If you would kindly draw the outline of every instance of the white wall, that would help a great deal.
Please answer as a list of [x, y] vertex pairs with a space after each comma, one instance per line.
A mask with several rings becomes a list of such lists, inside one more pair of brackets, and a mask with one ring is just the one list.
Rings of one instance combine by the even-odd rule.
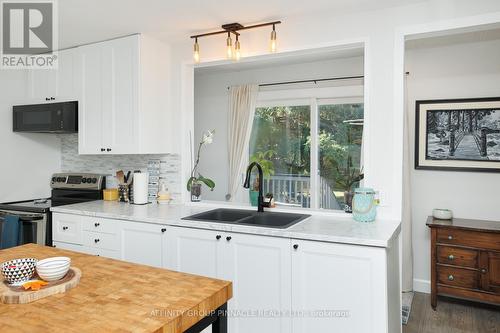
[[23, 70], [0, 70], [0, 202], [33, 199], [50, 196], [50, 189], [49, 184], [51, 174], [59, 171], [61, 158], [60, 149], [60, 140], [54, 134], [36, 134], [16, 133], [12, 132], [12, 106], [19, 103], [25, 103], [28, 99], [28, 79], [27, 72]]
[[230, 71], [199, 73], [195, 70], [194, 94], [194, 134], [195, 142], [199, 142], [202, 132], [208, 130], [215, 129], [216, 133], [213, 144], [205, 147], [203, 151], [200, 166], [200, 173], [206, 177], [211, 178], [216, 182], [216, 187], [213, 192], [203, 189], [203, 199], [224, 201], [228, 190], [227, 118], [228, 114], [228, 92], [227, 87], [241, 84], [279, 82], [308, 79], [314, 79], [345, 76], [350, 76], [363, 74], [363, 57], [354, 57], [304, 63], [258, 68], [240, 71]]
[[[405, 68], [411, 73], [408, 77], [408, 111], [410, 115], [410, 122], [411, 137], [414, 138], [415, 108], [415, 100], [428, 99], [443, 99], [489, 97], [500, 97], [500, 40], [479, 42], [421, 49], [411, 49], [407, 51]], [[420, 170], [411, 169], [411, 182], [414, 264], [415, 289], [429, 288], [430, 272], [430, 233], [425, 224], [427, 216], [431, 215], [433, 208], [447, 208], [452, 209], [456, 217], [479, 219], [500, 220], [499, 198], [498, 187], [500, 183], [500, 173], [452, 172]], [[410, 155], [414, 156], [413, 141]]]
[[[278, 28], [278, 46], [280, 52], [300, 50], [364, 41], [367, 43], [365, 65], [367, 101], [365, 105], [367, 144], [365, 158], [365, 185], [381, 190], [383, 201], [379, 211], [380, 217], [400, 219], [402, 207], [402, 140], [403, 109], [398, 103], [400, 97], [394, 92], [399, 90], [395, 69], [401, 60], [397, 56], [401, 50], [395, 49], [403, 36], [397, 33], [406, 27], [419, 25], [441, 29], [454, 25], [475, 24], [497, 18], [500, 13], [500, 2], [493, 0], [470, 1], [466, 0], [437, 0], [418, 3], [411, 5], [372, 11], [362, 11], [339, 15], [333, 12], [327, 12], [312, 16], [303, 16], [295, 19], [283, 17], [283, 23]], [[184, 156], [183, 178], [188, 179], [189, 140], [186, 132], [192, 128], [192, 70], [188, 68], [192, 62], [192, 43], [186, 35], [186, 41], [175, 45], [176, 59], [181, 66], [172, 74], [180, 81], [178, 94], [174, 103], [183, 113], [184, 128], [179, 133], [183, 144]], [[253, 31], [246, 31], [241, 37], [243, 56], [268, 54], [268, 43], [269, 31], [258, 29]], [[222, 60], [224, 56], [224, 41], [216, 37], [211, 37], [200, 40], [202, 61], [211, 61]], [[474, 20], [474, 15], [484, 15]]]

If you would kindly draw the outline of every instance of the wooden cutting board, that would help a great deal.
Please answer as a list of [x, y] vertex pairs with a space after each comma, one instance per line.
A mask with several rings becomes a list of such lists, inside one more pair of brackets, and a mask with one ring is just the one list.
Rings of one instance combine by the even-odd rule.
[[[81, 277], [81, 270], [75, 267], [71, 267], [65, 277], [57, 281], [50, 282], [37, 291], [25, 290], [22, 286], [11, 286], [6, 281], [0, 282], [0, 297], [3, 304], [24, 304], [33, 302], [42, 298], [56, 294], [63, 293], [77, 286]], [[36, 274], [33, 279], [37, 278]]]

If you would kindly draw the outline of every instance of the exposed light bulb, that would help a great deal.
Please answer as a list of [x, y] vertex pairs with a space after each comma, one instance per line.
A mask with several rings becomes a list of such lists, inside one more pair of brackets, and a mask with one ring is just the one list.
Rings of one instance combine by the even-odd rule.
[[270, 51], [274, 53], [275, 51], [276, 53], [276, 41], [277, 37], [276, 34], [275, 25], [273, 25], [273, 29], [271, 33], [270, 44]]
[[240, 60], [241, 56], [241, 46], [237, 35], [235, 45], [235, 60], [238, 61]]
[[196, 37], [195, 41], [194, 48], [193, 58], [195, 62], [195, 63], [199, 63], [200, 61], [199, 45]]
[[228, 37], [226, 41], [227, 47], [226, 51], [226, 55], [227, 59], [232, 59], [233, 57], [232, 38], [231, 40], [230, 32], [228, 32]]

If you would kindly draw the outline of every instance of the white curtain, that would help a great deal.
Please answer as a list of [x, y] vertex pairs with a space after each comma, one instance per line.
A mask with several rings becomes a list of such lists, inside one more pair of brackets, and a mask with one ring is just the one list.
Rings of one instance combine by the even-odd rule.
[[242, 185], [242, 174], [244, 173], [249, 161], [249, 144], [254, 116], [258, 90], [258, 85], [243, 85], [239, 86], [230, 87], [229, 94], [228, 140], [229, 176], [228, 192], [226, 199], [232, 201], [239, 198], [242, 193], [241, 189]]
[[410, 102], [408, 96], [408, 77], [406, 74], [404, 83], [405, 95], [404, 123], [404, 145], [403, 178], [403, 200], [402, 229], [401, 227], [402, 235], [402, 291], [404, 292], [413, 291], [413, 259], [412, 236], [412, 222], [411, 199], [411, 178], [410, 174], [412, 169], [411, 157], [412, 147], [412, 134], [410, 130]]

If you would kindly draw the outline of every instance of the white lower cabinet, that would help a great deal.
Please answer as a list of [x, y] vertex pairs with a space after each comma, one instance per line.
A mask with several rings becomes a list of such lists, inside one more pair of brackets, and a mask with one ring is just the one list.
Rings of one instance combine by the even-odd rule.
[[167, 227], [166, 237], [167, 267], [174, 270], [233, 281], [233, 297], [228, 304], [230, 315], [228, 322], [228, 332], [260, 332], [265, 333], [290, 332], [290, 320], [285, 316], [280, 316], [281, 313], [289, 312], [291, 307], [290, 252], [290, 241], [286, 239], [180, 227]]
[[187, 273], [205, 276], [215, 278], [220, 278], [220, 260], [218, 259], [222, 250], [219, 245], [222, 237], [222, 232], [179, 227], [167, 227], [166, 238], [166, 257], [165, 268]]
[[65, 249], [210, 277], [233, 281], [233, 297], [228, 303], [229, 314], [228, 331], [235, 333], [289, 333], [329, 332], [344, 333], [360, 332], [367, 333], [392, 333], [401, 331], [399, 279], [399, 263], [398, 242], [394, 239], [390, 248], [382, 248], [273, 237], [126, 221], [54, 213], [53, 218], [54, 246]]
[[121, 224], [121, 258], [126, 261], [141, 264], [158, 267], [163, 267], [164, 237], [166, 227], [162, 225], [124, 221]]
[[385, 248], [379, 248], [298, 240], [292, 240], [292, 270], [291, 275], [292, 309], [296, 314], [292, 319], [292, 333], [326, 332], [347, 333], [357, 332], [370, 333], [388, 332], [386, 260], [386, 252]]
[[222, 278], [233, 282], [233, 297], [228, 304], [228, 309], [233, 312], [233, 316], [228, 319], [228, 332], [249, 333], [258, 332], [267, 333], [288, 333], [291, 329], [289, 314], [291, 307], [291, 276], [290, 239], [231, 233], [223, 239], [224, 250], [221, 255], [222, 261]]

